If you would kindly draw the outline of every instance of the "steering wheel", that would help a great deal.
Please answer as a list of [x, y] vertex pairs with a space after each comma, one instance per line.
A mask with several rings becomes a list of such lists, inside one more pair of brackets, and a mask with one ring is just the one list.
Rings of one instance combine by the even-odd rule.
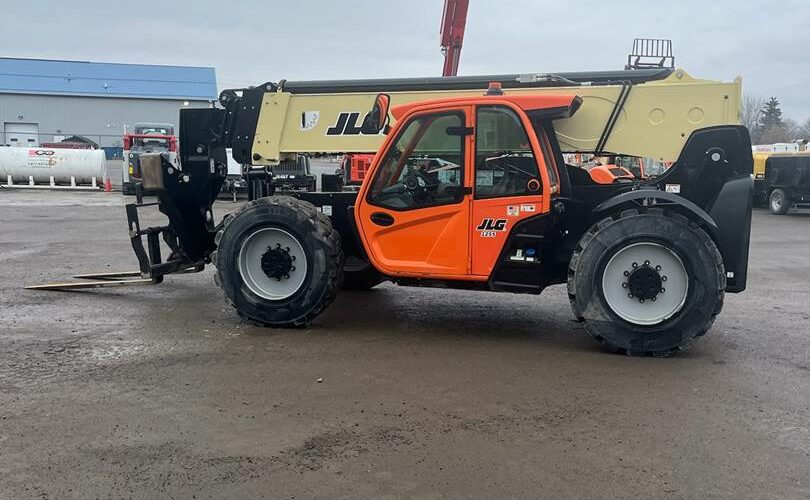
[[415, 199], [419, 199], [424, 200], [429, 195], [431, 188], [438, 187], [433, 182], [429, 175], [423, 169], [412, 169], [405, 177], [403, 180], [403, 184], [405, 188], [411, 195]]

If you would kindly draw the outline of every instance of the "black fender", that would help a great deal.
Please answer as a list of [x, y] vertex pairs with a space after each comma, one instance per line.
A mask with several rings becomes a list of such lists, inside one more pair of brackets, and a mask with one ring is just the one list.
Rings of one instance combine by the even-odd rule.
[[739, 177], [726, 181], [709, 209], [709, 214], [717, 223], [717, 228], [712, 236], [718, 246], [723, 257], [727, 280], [726, 291], [734, 293], [743, 291], [746, 285], [754, 189], [754, 181], [750, 175], [740, 175]]
[[712, 231], [717, 229], [717, 224], [709, 214], [693, 202], [676, 194], [654, 189], [640, 189], [638, 190], [625, 192], [610, 198], [593, 209], [594, 214], [599, 214], [609, 212], [619, 206], [632, 202], [647, 200], [663, 201], [667, 204], [675, 204], [690, 213], [695, 217], [706, 224]]
[[[593, 209], [593, 214], [597, 216], [608, 214], [619, 207], [633, 203], [638, 204], [648, 200], [648, 206], [655, 206], [663, 208], [677, 207], [681, 213], [703, 226], [717, 246], [723, 258], [727, 281], [726, 291], [731, 293], [742, 292], [746, 287], [753, 193], [753, 180], [750, 175], [743, 175], [725, 182], [713, 202], [708, 212], [693, 202], [677, 194], [649, 188], [625, 192], [610, 198]], [[740, 217], [741, 213], [747, 216]]]

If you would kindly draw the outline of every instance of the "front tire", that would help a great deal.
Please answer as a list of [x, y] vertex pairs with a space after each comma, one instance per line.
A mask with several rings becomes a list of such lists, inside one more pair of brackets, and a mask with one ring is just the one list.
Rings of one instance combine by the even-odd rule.
[[287, 196], [274, 196], [258, 199], [248, 203], [235, 213], [226, 216], [222, 228], [216, 236], [217, 250], [211, 257], [217, 269], [215, 277], [229, 301], [243, 318], [265, 326], [282, 327], [303, 326], [324, 310], [334, 299], [342, 279], [343, 256], [339, 234], [333, 228], [330, 220], [309, 203]]
[[776, 215], [784, 215], [789, 211], [791, 204], [790, 198], [785, 190], [776, 187], [770, 194], [768, 203], [771, 212]]
[[721, 254], [707, 233], [683, 216], [658, 209], [628, 210], [615, 217], [607, 218], [597, 223], [582, 237], [569, 265], [568, 290], [573, 311], [589, 333], [609, 350], [634, 355], [666, 356], [689, 347], [695, 339], [705, 334], [722, 308], [726, 283]]

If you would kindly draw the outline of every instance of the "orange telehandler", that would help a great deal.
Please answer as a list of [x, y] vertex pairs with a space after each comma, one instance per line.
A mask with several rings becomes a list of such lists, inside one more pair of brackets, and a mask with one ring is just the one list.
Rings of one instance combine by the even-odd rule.
[[[140, 264], [139, 279], [159, 282], [165, 274], [200, 270], [208, 263], [216, 265], [216, 280], [241, 317], [263, 325], [278, 327], [303, 326], [326, 309], [341, 288], [368, 289], [387, 279], [402, 286], [425, 286], [536, 294], [553, 284], [566, 284], [575, 317], [608, 349], [634, 355], [664, 356], [684, 348], [707, 332], [722, 307], [725, 293], [745, 290], [753, 190], [751, 145], [748, 131], [740, 125], [720, 124], [683, 132], [683, 145], [677, 161], [659, 176], [606, 183], [596, 182], [587, 171], [565, 164], [557, 134], [578, 112], [584, 101], [572, 91], [513, 92], [494, 82], [476, 93], [407, 102], [390, 109], [390, 96], [379, 93], [357, 132], [369, 137], [385, 135], [358, 192], [297, 192], [283, 197], [251, 189], [252, 200], [217, 224], [211, 208], [227, 172], [225, 150], [233, 146], [236, 159], [260, 162], [266, 137], [262, 115], [278, 95], [269, 85], [221, 94], [222, 109], [182, 109], [180, 125], [180, 167], [158, 154], [142, 158], [143, 188], [157, 193], [159, 209], [169, 218], [166, 226], [142, 228], [138, 218], [139, 203], [127, 206], [131, 241]], [[627, 71], [569, 76], [607, 84], [629, 78], [657, 78], [657, 74]], [[160, 234], [172, 252], [164, 263], [160, 254]], [[558, 78], [548, 78], [535, 85], [558, 85]]]

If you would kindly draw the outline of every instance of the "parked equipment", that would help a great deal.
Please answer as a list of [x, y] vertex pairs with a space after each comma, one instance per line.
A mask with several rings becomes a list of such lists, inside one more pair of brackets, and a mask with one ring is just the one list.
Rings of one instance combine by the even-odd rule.
[[124, 165], [122, 171], [122, 190], [125, 195], [134, 195], [136, 186], [142, 182], [142, 176], [140, 162], [140, 155], [151, 153], [167, 153], [174, 158], [177, 152], [177, 138], [174, 134], [174, 126], [170, 124], [152, 123], [139, 123], [133, 126], [133, 132], [123, 135], [123, 159]]
[[104, 151], [84, 149], [0, 147], [0, 181], [7, 187], [55, 187], [88, 188], [97, 189], [106, 179], [106, 161]]
[[810, 154], [778, 154], [769, 156], [765, 159], [764, 178], [761, 182], [760, 188], [768, 202], [769, 209], [773, 214], [782, 215], [787, 214], [791, 209], [802, 210], [810, 209]]
[[374, 158], [374, 154], [362, 153], [357, 154], [348, 154], [343, 157], [340, 168], [343, 175], [343, 184], [360, 186], [364, 180]]

